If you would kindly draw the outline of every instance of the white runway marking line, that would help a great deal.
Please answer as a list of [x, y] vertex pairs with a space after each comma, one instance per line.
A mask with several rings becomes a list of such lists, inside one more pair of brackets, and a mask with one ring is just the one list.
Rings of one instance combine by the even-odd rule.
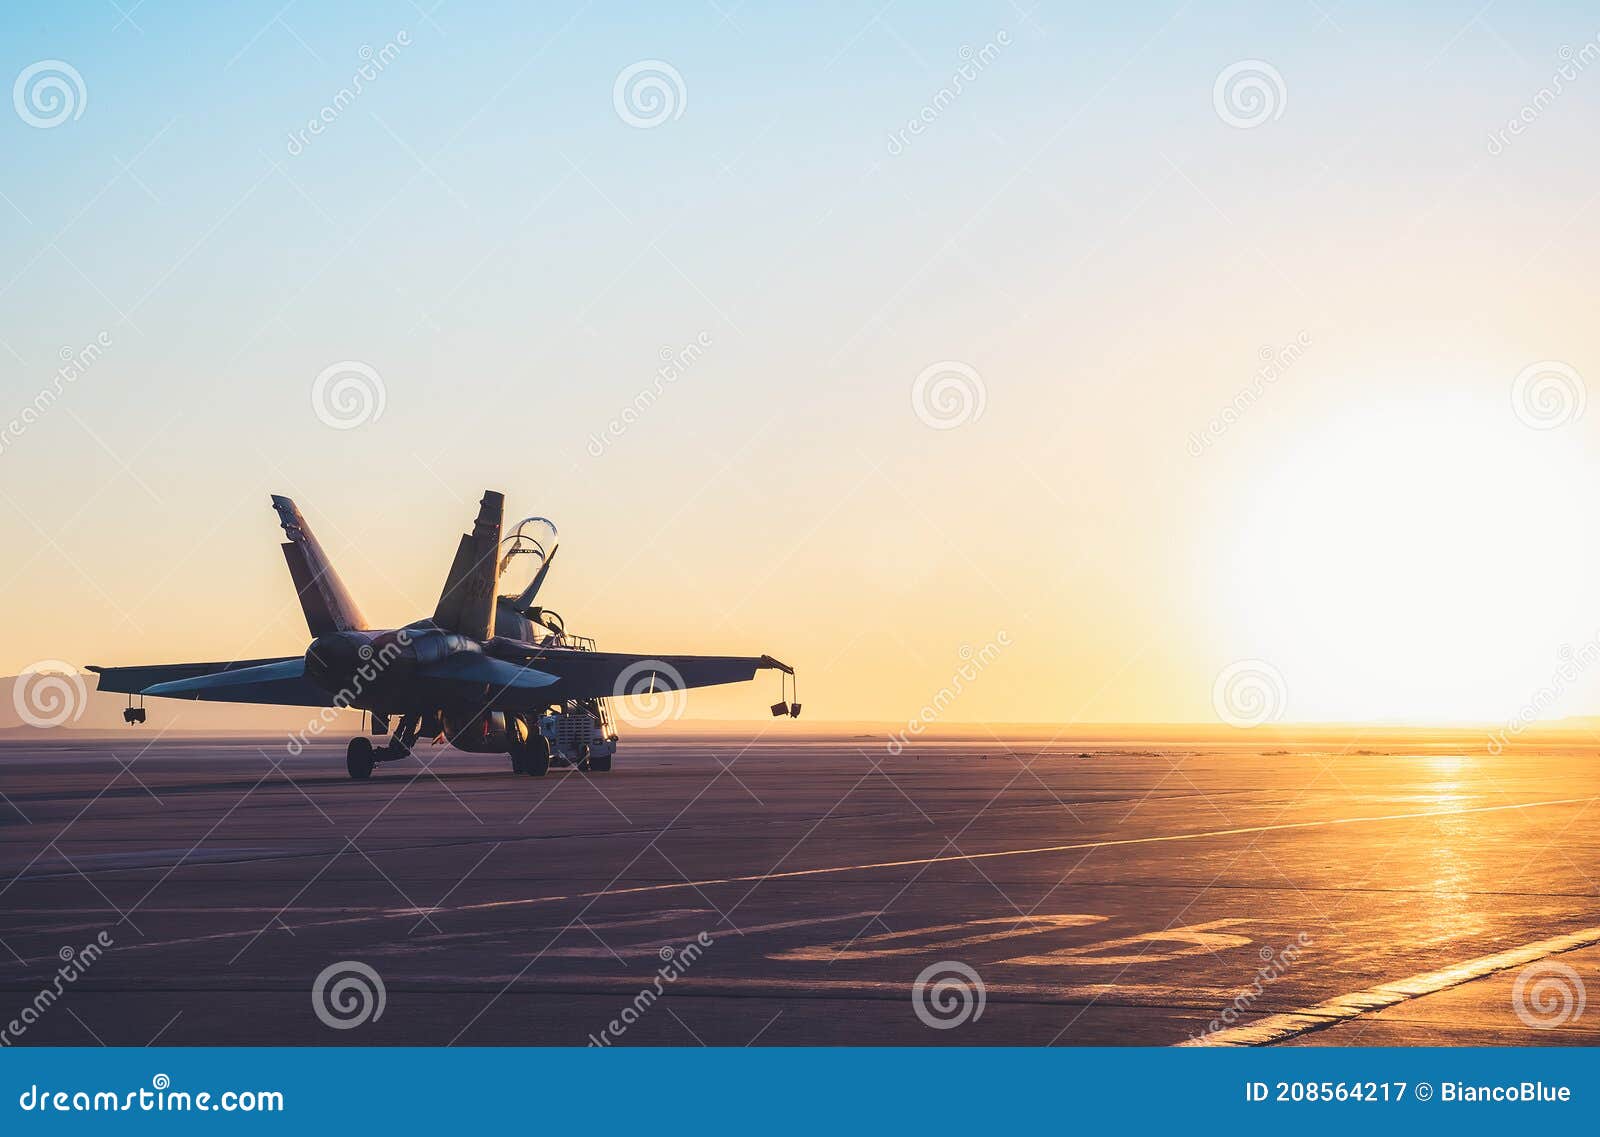
[[[430, 911], [458, 913], [682, 889], [904, 867], [1133, 845], [1174, 842], [1259, 833], [1366, 823], [1450, 817], [1593, 802], [1595, 796], [1446, 810], [1283, 823], [1209, 831], [1073, 843], [1061, 845], [787, 871], [566, 894], [487, 901]], [[121, 951], [148, 950], [257, 936], [265, 929], [216, 932], [164, 941], [152, 941], [122, 946]], [[296, 931], [359, 924], [375, 920], [418, 917], [420, 909], [400, 908], [371, 914], [302, 923]]]
[[1269, 1015], [1253, 1023], [1231, 1027], [1175, 1044], [1184, 1047], [1260, 1046], [1273, 1044], [1355, 1019], [1362, 1015], [1467, 983], [1553, 955], [1600, 944], [1600, 927], [1593, 927], [1476, 959], [1443, 969], [1410, 977], [1330, 999], [1299, 1011]]
[[1132, 838], [1111, 839], [1020, 849], [920, 858], [747, 875], [576, 893], [570, 895], [481, 902], [456, 909], [460, 911], [482, 910], [562, 900], [617, 896], [661, 891], [894, 868], [910, 867], [1123, 846], [1174, 842], [1269, 832], [1368, 823], [1450, 817], [1586, 803], [1596, 800], [1594, 796], [1458, 809], [1294, 822]]

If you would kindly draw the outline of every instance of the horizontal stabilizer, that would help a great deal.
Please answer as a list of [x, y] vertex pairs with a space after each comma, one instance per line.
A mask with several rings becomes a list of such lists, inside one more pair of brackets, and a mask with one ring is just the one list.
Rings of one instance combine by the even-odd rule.
[[558, 681], [556, 676], [534, 668], [475, 653], [464, 653], [449, 656], [421, 672], [421, 677], [487, 684], [503, 689], [534, 690], [552, 685]]

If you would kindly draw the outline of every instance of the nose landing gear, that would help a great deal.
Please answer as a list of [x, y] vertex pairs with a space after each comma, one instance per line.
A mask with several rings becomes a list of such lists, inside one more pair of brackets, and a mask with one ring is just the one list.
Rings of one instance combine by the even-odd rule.
[[[350, 739], [347, 750], [347, 772], [352, 779], [363, 780], [370, 778], [376, 763], [398, 761], [411, 756], [411, 747], [419, 735], [420, 715], [408, 714], [402, 716], [388, 743], [381, 748], [375, 747], [369, 737], [363, 735]], [[375, 724], [387, 725], [387, 716], [374, 715]]]

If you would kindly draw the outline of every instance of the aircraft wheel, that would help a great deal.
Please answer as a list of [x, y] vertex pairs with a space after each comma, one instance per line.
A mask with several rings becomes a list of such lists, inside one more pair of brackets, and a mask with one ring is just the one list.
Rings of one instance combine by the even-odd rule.
[[536, 733], [529, 737], [524, 746], [522, 757], [522, 773], [535, 777], [542, 777], [547, 774], [550, 766], [550, 754], [548, 740]]
[[512, 773], [521, 775], [525, 772], [523, 762], [517, 746], [513, 745], [509, 755]]
[[364, 736], [358, 736], [350, 740], [347, 750], [347, 772], [352, 779], [363, 780], [370, 778], [374, 767], [374, 749], [370, 739]]
[[607, 753], [592, 753], [588, 760], [588, 769], [592, 772], [611, 772], [613, 755]]

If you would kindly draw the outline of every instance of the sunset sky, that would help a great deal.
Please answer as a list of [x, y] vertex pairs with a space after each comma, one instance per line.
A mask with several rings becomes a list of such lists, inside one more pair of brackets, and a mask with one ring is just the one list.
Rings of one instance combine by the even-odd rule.
[[[1600, 669], [1580, 662], [1600, 631], [1600, 407], [1586, 408], [1585, 380], [1600, 377], [1600, 172], [1591, 129], [1600, 109], [1600, 21], [1581, 5], [1146, 4], [1125, 12], [1052, 4], [703, 6], [378, 3], [217, 6], [94, 2], [5, 7], [0, 59], [14, 105], [0, 108], [0, 422], [31, 406], [65, 356], [108, 345], [35, 421], [0, 438], [1, 674], [44, 660], [124, 664], [298, 653], [308, 638], [281, 557], [269, 493], [295, 497], [373, 622], [394, 625], [428, 614], [483, 488], [504, 490], [509, 517], [552, 516], [565, 542], [544, 597], [578, 630], [617, 650], [772, 654], [797, 665], [808, 718], [910, 718], [984, 645], [1009, 640], [942, 715], [947, 722], [1217, 722], [1217, 677], [1242, 660], [1270, 666], [1282, 720], [1504, 721], [1554, 683], [1552, 715], [1600, 713]], [[764, 716], [776, 683], [695, 693], [691, 717]], [[26, 103], [25, 70], [42, 60], [70, 63], [65, 120]], [[348, 360], [376, 406], [333, 405], [317, 377]], [[647, 61], [645, 102], [630, 103], [625, 71]], [[339, 94], [388, 45], [380, 69], [351, 100]], [[666, 356], [689, 359], [670, 382], [657, 377]], [[1221, 82], [1243, 62], [1244, 92]]]

